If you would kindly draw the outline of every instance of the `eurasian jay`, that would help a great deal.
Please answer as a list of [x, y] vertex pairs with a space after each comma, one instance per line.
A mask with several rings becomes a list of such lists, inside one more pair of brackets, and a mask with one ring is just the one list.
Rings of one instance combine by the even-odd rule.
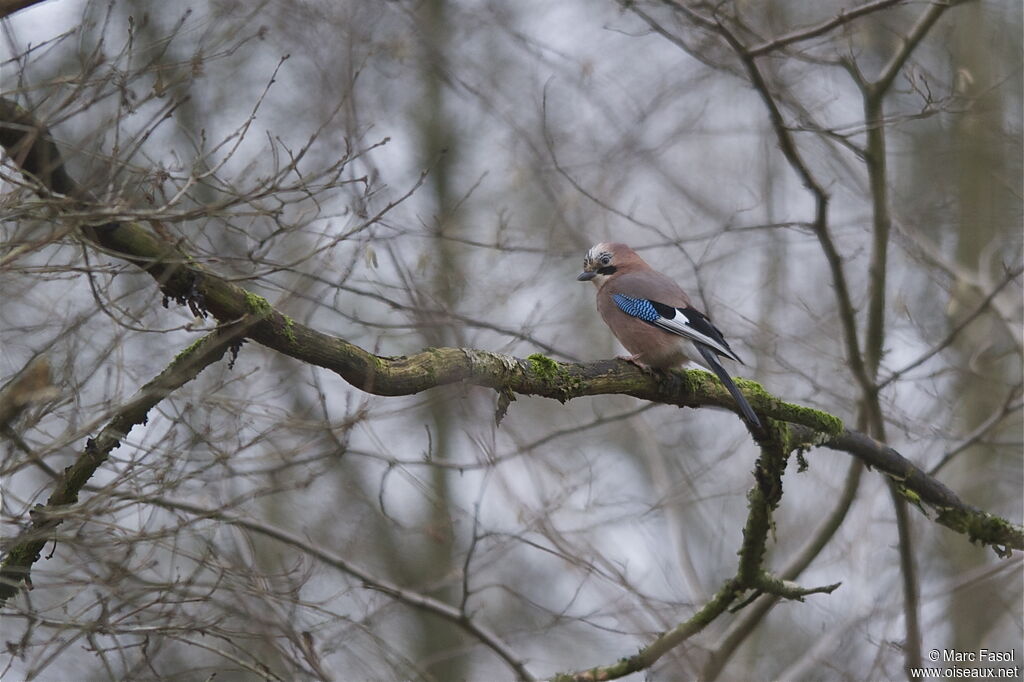
[[669, 277], [655, 270], [627, 245], [620, 243], [598, 243], [589, 250], [584, 259], [584, 268], [576, 280], [593, 282], [597, 288], [596, 301], [601, 317], [624, 347], [633, 354], [628, 360], [643, 367], [666, 369], [690, 360], [706, 366], [714, 372], [734, 398], [747, 422], [758, 432], [763, 431], [760, 421], [725, 369], [718, 361], [718, 356], [724, 356], [743, 364], [719, 331], [703, 313], [693, 307], [687, 294]]

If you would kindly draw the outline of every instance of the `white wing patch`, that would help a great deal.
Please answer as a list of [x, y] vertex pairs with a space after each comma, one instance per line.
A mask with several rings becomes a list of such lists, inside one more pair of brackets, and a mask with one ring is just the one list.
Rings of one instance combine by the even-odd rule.
[[656, 326], [672, 333], [685, 337], [709, 347], [724, 356], [740, 362], [739, 358], [728, 348], [713, 338], [692, 327], [686, 315], [680, 309], [676, 309], [674, 318], [668, 318], [661, 316], [651, 322]]

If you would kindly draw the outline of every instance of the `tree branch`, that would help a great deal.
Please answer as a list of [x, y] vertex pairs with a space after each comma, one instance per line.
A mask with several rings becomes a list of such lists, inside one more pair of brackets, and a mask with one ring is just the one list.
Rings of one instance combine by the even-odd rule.
[[0, 565], [0, 607], [15, 594], [22, 583], [31, 587], [30, 571], [47, 541], [68, 514], [68, 507], [78, 502], [78, 494], [90, 478], [134, 427], [147, 421], [149, 411], [170, 393], [193, 379], [206, 367], [218, 361], [229, 348], [237, 348], [244, 336], [244, 325], [238, 324], [219, 329], [203, 337], [183, 351], [158, 375], [144, 386], [128, 401], [117, 410], [113, 417], [94, 439], [89, 439], [83, 452], [74, 463], [63, 471], [45, 505], [38, 505], [30, 511], [30, 525], [5, 547], [5, 555]]
[[765, 104], [782, 153], [807, 190], [812, 194], [815, 204], [815, 214], [813, 229], [825, 256], [836, 292], [838, 311], [851, 370], [859, 385], [866, 391], [871, 390], [874, 384], [865, 367], [856, 330], [856, 315], [842, 261], [828, 228], [828, 211], [829, 195], [813, 175], [799, 150], [795, 140], [754, 57], [723, 23], [716, 23], [715, 29], [736, 53], [742, 63], [755, 90]]
[[616, 663], [583, 671], [555, 676], [552, 682], [587, 682], [616, 679], [637, 671], [650, 668], [667, 652], [695, 634], [726, 611], [734, 601], [751, 589], [755, 594], [740, 603], [734, 610], [745, 607], [763, 593], [769, 593], [780, 597], [802, 601], [804, 596], [821, 593], [830, 593], [839, 587], [839, 583], [821, 587], [805, 588], [785, 579], [771, 575], [764, 568], [764, 557], [769, 535], [773, 527], [772, 516], [782, 497], [782, 480], [789, 454], [786, 426], [774, 421], [766, 430], [766, 436], [761, 442], [761, 455], [755, 465], [755, 483], [748, 492], [748, 515], [739, 552], [739, 560], [735, 576], [726, 581], [709, 602], [689, 619], [661, 635], [633, 656], [619, 659]]
[[501, 658], [516, 673], [517, 679], [527, 681], [535, 679], [518, 655], [495, 633], [474, 619], [465, 611], [433, 597], [382, 579], [365, 569], [339, 555], [282, 528], [219, 509], [202, 506], [183, 500], [152, 496], [124, 498], [206, 518], [211, 518], [270, 538], [301, 551], [334, 568], [361, 581], [363, 588], [377, 591], [405, 604], [432, 614], [451, 622], [485, 645]]
[[907, 0], [877, 0], [848, 9], [842, 9], [835, 17], [810, 27], [801, 28], [758, 45], [749, 48], [748, 53], [753, 57], [758, 57], [791, 44], [819, 36], [829, 32], [838, 27], [851, 22], [856, 19], [900, 3]]

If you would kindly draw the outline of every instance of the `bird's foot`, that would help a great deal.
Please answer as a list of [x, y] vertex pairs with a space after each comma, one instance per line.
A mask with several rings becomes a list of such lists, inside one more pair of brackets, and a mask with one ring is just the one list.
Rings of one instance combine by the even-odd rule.
[[631, 356], [617, 356], [617, 359], [627, 362], [637, 367], [646, 374], [655, 374], [655, 369], [643, 363], [639, 360], [640, 354], [636, 354]]

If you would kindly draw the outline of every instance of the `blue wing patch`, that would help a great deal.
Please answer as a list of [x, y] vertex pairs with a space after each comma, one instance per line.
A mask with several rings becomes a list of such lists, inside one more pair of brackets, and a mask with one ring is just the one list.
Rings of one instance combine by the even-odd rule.
[[634, 298], [623, 294], [613, 294], [612, 297], [618, 308], [627, 314], [640, 319], [646, 322], [653, 322], [661, 317], [651, 302], [645, 299]]

